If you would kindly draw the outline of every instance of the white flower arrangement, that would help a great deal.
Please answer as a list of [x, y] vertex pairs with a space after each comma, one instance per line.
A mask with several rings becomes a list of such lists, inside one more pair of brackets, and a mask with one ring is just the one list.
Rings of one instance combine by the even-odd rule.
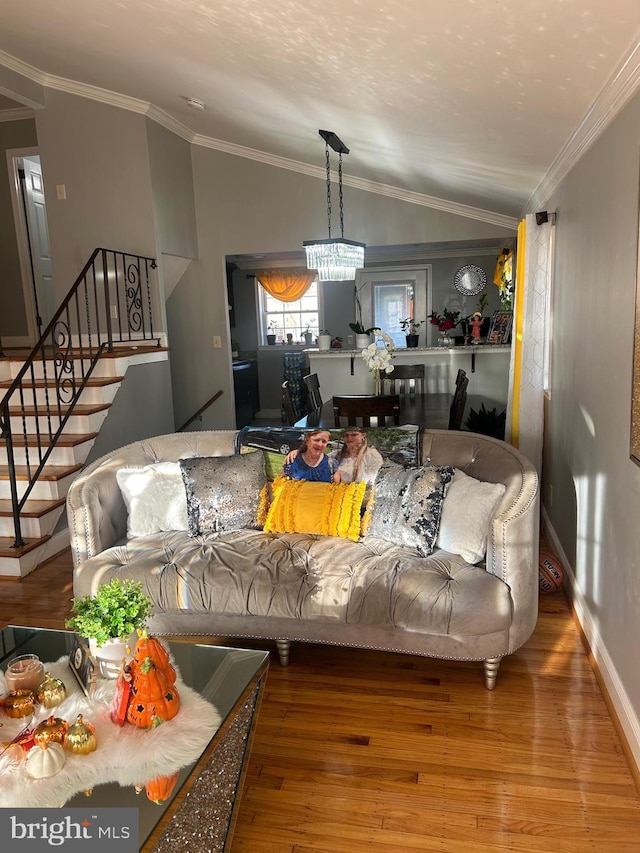
[[[378, 379], [382, 373], [390, 374], [394, 369], [392, 362], [395, 346], [391, 337], [384, 330], [377, 329], [375, 335], [375, 341], [371, 344], [362, 350], [361, 354], [366, 363], [369, 370]], [[378, 346], [378, 337], [383, 341], [383, 346]]]

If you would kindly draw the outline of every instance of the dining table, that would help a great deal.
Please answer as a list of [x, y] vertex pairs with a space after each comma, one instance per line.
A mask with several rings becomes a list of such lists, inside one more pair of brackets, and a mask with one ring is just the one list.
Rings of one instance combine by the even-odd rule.
[[[447, 429], [449, 420], [449, 410], [452, 398], [451, 394], [443, 393], [416, 393], [412, 394], [400, 394], [400, 425], [411, 424], [436, 429]], [[330, 397], [318, 408], [310, 412], [295, 423], [296, 428], [321, 428], [336, 429], [333, 405], [333, 397]], [[341, 426], [346, 425], [344, 417]]]

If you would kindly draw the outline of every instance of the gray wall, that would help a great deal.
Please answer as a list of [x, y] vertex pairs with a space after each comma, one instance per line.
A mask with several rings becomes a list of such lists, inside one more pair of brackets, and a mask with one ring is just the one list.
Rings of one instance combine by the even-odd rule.
[[0, 315], [0, 336], [28, 336], [28, 330], [13, 210], [10, 191], [9, 174], [6, 164], [6, 151], [10, 149], [21, 149], [36, 146], [37, 140], [35, 122], [31, 120], [10, 122], [0, 122], [0, 148], [3, 152], [3, 165], [0, 169], [0, 250], [1, 288], [0, 293], [2, 304]]
[[628, 698], [629, 706], [617, 708], [621, 717], [632, 709], [637, 727], [640, 714], [640, 678], [635, 651], [640, 647], [640, 491], [640, 468], [629, 459], [631, 399], [638, 239], [640, 96], [636, 96], [578, 163], [549, 202], [549, 210], [557, 210], [556, 258], [553, 304], [552, 372], [545, 441], [543, 496], [545, 509], [577, 584], [577, 598], [588, 633], [598, 649], [597, 658], [605, 679]]
[[[232, 427], [234, 423], [230, 354], [224, 345], [221, 351], [213, 349], [213, 335], [220, 335], [225, 343], [229, 337], [226, 297], [225, 255], [230, 254], [250, 254], [299, 251], [303, 240], [326, 231], [324, 199], [321, 182], [313, 178], [201, 147], [194, 147], [193, 158], [200, 261], [191, 265], [167, 301], [167, 319], [173, 353], [172, 362], [176, 422], [183, 422], [219, 388], [223, 390], [222, 396], [203, 419], [203, 428]], [[442, 240], [493, 238], [496, 226], [346, 187], [345, 191], [346, 231], [349, 239], [362, 240], [372, 245], [387, 245]], [[346, 317], [341, 300], [334, 316], [331, 304], [326, 320], [344, 326], [344, 336], [353, 311]], [[345, 291], [337, 286], [346, 300]]]
[[151, 120], [146, 120], [146, 127], [149, 155], [149, 159], [158, 252], [194, 259], [198, 255], [190, 144]]

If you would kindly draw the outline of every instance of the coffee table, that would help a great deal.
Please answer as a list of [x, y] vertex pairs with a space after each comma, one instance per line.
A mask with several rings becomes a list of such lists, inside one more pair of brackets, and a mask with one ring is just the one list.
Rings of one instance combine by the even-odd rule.
[[[187, 641], [173, 641], [168, 644], [183, 681], [216, 707], [222, 718], [222, 724], [194, 763], [182, 769], [172, 796], [162, 805], [151, 803], [143, 794], [137, 795], [132, 787], [122, 787], [116, 783], [106, 783], [92, 789], [91, 802], [94, 807], [126, 807], [138, 809], [140, 850], [144, 853], [173, 853], [177, 849], [187, 849], [192, 853], [229, 850], [255, 723], [268, 668], [268, 652], [200, 644], [191, 638]], [[8, 625], [0, 631], [0, 669], [5, 670], [8, 660], [19, 654], [35, 653], [44, 661], [54, 661], [71, 651], [73, 636], [71, 632]], [[86, 794], [80, 793], [70, 799], [64, 807], [86, 807]]]

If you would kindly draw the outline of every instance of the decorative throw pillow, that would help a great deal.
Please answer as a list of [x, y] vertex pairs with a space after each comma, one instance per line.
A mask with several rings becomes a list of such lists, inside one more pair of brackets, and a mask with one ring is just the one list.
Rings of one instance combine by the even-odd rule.
[[197, 457], [179, 460], [186, 491], [189, 525], [189, 531], [192, 536], [256, 527], [261, 488], [265, 485], [264, 459], [260, 452], [226, 457]]
[[170, 530], [189, 530], [186, 493], [179, 462], [161, 462], [141, 467], [121, 468], [116, 473], [116, 479], [128, 511], [127, 532], [128, 539]]
[[366, 483], [326, 483], [280, 478], [273, 483], [274, 495], [264, 527], [265, 531], [280, 533], [305, 533], [326, 536], [336, 536], [357, 541], [360, 534], [360, 512], [366, 488]]
[[479, 563], [485, 556], [489, 527], [496, 507], [506, 490], [505, 484], [480, 481], [467, 475], [459, 469], [455, 469], [454, 477], [447, 490], [442, 509], [441, 524], [436, 546], [451, 553], [460, 555], [469, 563]]
[[453, 477], [453, 468], [447, 467], [426, 466], [418, 468], [406, 468], [388, 461], [381, 470], [375, 482], [375, 493], [367, 534], [383, 538], [392, 543], [416, 548], [420, 556], [427, 556], [433, 552], [439, 529], [442, 503], [446, 487]]

